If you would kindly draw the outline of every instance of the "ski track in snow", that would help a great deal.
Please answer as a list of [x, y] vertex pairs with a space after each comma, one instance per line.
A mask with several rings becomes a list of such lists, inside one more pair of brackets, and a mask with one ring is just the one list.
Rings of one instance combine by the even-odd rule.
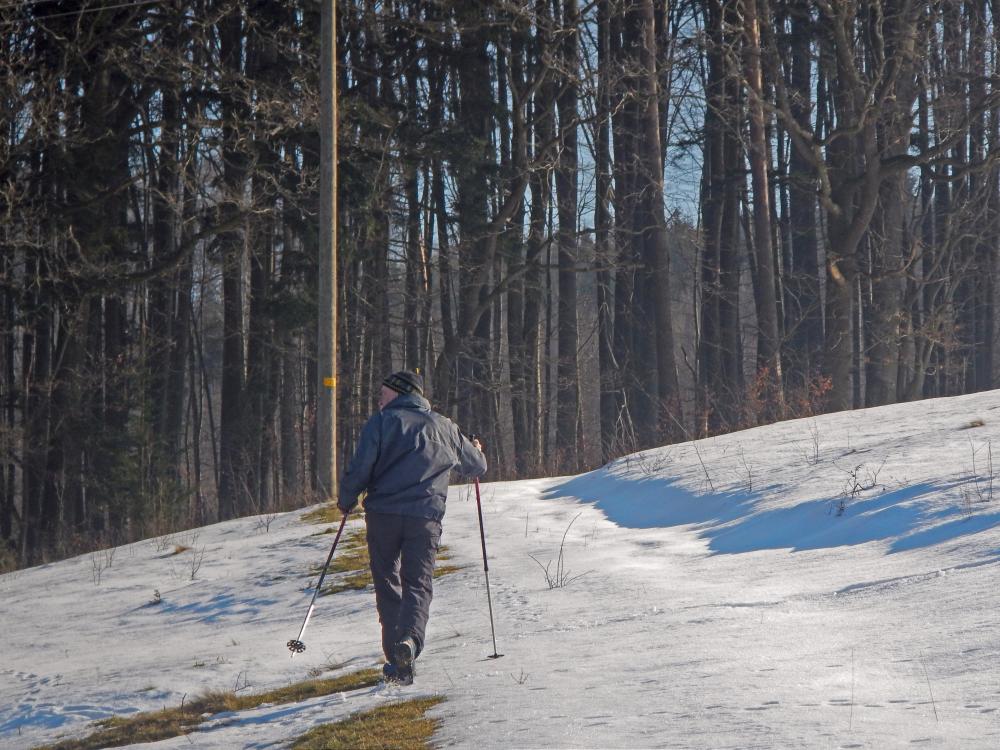
[[[992, 392], [788, 422], [636, 454], [585, 475], [482, 485], [499, 660], [487, 659], [492, 649], [475, 506], [469, 485], [452, 488], [443, 541], [462, 570], [437, 580], [427, 645], [413, 687], [366, 689], [211, 717], [193, 734], [135, 748], [282, 748], [310, 727], [396, 700], [439, 694], [448, 699], [430, 713], [443, 721], [434, 741], [442, 747], [511, 748], [996, 748], [1000, 746], [1000, 643], [996, 578], [1000, 554], [1000, 491], [986, 502], [981, 449], [1000, 434], [995, 423], [1000, 393]], [[305, 679], [317, 668], [327, 676], [379, 664], [377, 619], [370, 590], [320, 598], [305, 638], [308, 651], [290, 659], [284, 642], [296, 634], [332, 536], [301, 522], [302, 511], [277, 516], [267, 530], [255, 519], [243, 519], [119, 548], [96, 581], [104, 552], [0, 576], [4, 634], [0, 656], [0, 748], [22, 750], [66, 735], [82, 735], [94, 720], [177, 705], [206, 690], [263, 690]], [[565, 587], [548, 588], [543, 567], [570, 580]], [[965, 429], [974, 419], [986, 417], [984, 428]], [[850, 494], [846, 487], [859, 478], [865, 487]], [[172, 554], [177, 543], [193, 550]]]

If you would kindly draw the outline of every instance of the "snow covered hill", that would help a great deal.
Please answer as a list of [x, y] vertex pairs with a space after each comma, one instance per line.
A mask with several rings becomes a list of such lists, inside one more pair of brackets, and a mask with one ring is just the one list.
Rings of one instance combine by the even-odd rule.
[[[193, 734], [136, 748], [280, 748], [309, 728], [400, 698], [440, 694], [447, 699], [431, 712], [444, 721], [434, 741], [443, 746], [491, 748], [1000, 748], [1000, 480], [991, 463], [994, 447], [1000, 464], [1000, 391], [798, 420], [636, 454], [582, 476], [482, 485], [500, 660], [493, 659], [474, 498], [467, 485], [452, 488], [443, 539], [460, 570], [438, 579], [425, 653], [412, 688], [375, 688], [216, 716]], [[86, 734], [91, 720], [172, 706], [210, 689], [260, 691], [307, 678], [309, 671], [335, 665], [333, 674], [378, 665], [378, 629], [371, 591], [349, 591], [321, 598], [305, 639], [309, 650], [291, 659], [284, 643], [296, 634], [331, 538], [296, 512], [269, 519], [245, 519], [1, 576], [0, 585], [0, 748], [29, 748], [62, 736]]]

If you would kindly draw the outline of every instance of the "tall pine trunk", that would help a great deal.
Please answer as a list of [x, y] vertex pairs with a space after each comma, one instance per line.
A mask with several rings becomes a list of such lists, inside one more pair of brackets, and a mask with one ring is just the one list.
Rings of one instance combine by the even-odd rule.
[[776, 286], [777, 282], [771, 224], [772, 220], [771, 188], [769, 174], [771, 166], [770, 147], [767, 135], [761, 55], [761, 32], [757, 9], [757, 0], [743, 0], [744, 30], [744, 62], [748, 87], [749, 137], [748, 153], [753, 193], [753, 240], [755, 256], [755, 292], [758, 332], [757, 353], [757, 367], [759, 372], [767, 372], [767, 408], [775, 410], [770, 416], [780, 416], [783, 412], [783, 383]]
[[[789, 333], [789, 342], [784, 351], [788, 365], [785, 369], [786, 385], [807, 391], [813, 378], [818, 372], [822, 350], [823, 318], [821, 305], [815, 170], [799, 148], [791, 148], [789, 158], [789, 216], [791, 247], [790, 252], [791, 264], [785, 271], [784, 287], [785, 293], [786, 329]], [[812, 129], [811, 119], [813, 98], [812, 89], [813, 70], [810, 45], [810, 0], [794, 0], [790, 12], [791, 19], [789, 88], [791, 96], [791, 113], [797, 126], [807, 131]]]
[[670, 252], [664, 212], [664, 173], [660, 140], [660, 97], [669, 95], [659, 90], [658, 78], [656, 32], [652, 0], [642, 0], [633, 19], [638, 26], [636, 37], [639, 41], [638, 95], [639, 135], [637, 152], [639, 183], [636, 187], [640, 200], [639, 240], [642, 248], [641, 255], [651, 283], [646, 285], [645, 294], [652, 296], [644, 306], [651, 311], [652, 328], [647, 330], [653, 341], [655, 376], [654, 427], [647, 440], [654, 442], [683, 433], [683, 418], [674, 349], [674, 335], [670, 288]]
[[614, 299], [612, 270], [616, 264], [617, 254], [612, 247], [611, 226], [611, 193], [612, 177], [611, 154], [611, 95], [612, 77], [610, 0], [597, 0], [598, 80], [595, 167], [596, 175], [596, 190], [594, 212], [595, 260], [597, 266], [598, 350], [600, 381], [601, 460], [608, 460], [614, 452], [620, 388], [618, 368], [613, 346], [614, 324], [613, 311]]
[[[219, 427], [219, 486], [218, 511], [220, 519], [229, 519], [244, 514], [249, 504], [245, 493], [246, 461], [243, 413], [244, 404], [245, 358], [243, 321], [244, 315], [243, 272], [245, 249], [242, 212], [243, 193], [246, 176], [246, 158], [240, 140], [247, 136], [242, 130], [246, 122], [242, 104], [238, 99], [238, 91], [231, 88], [222, 99], [223, 127], [223, 180], [225, 192], [222, 209], [223, 230], [219, 235], [222, 271], [223, 313], [223, 332], [221, 413]], [[221, 19], [219, 23], [221, 66], [232, 87], [242, 77], [244, 41], [241, 11], [236, 7]]]
[[562, 471], [577, 472], [579, 460], [578, 447], [580, 415], [579, 367], [578, 362], [577, 269], [578, 240], [577, 235], [577, 177], [578, 163], [577, 112], [578, 100], [576, 76], [578, 48], [576, 0], [564, 0], [560, 52], [564, 74], [559, 82], [560, 92], [558, 99], [559, 125], [559, 155], [555, 178], [559, 226], [557, 238], [558, 254], [558, 341], [556, 444], [559, 454], [557, 461]]

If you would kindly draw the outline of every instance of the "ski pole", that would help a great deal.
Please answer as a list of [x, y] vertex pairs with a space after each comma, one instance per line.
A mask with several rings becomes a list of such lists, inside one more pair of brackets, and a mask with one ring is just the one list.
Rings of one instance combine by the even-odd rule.
[[486, 546], [481, 500], [479, 479], [475, 476], [474, 481], [476, 493], [478, 516], [481, 535], [484, 569], [489, 608], [489, 612], [494, 650], [494, 653], [487, 658], [496, 659], [504, 655], [498, 653], [496, 642], [495, 630], [492, 605], [488, 569]]
[[306, 615], [298, 635], [295, 639], [289, 640], [286, 645], [292, 653], [292, 658], [297, 653], [301, 653], [305, 651], [306, 647], [302, 639], [314, 609], [315, 601], [320, 591], [329, 565], [331, 561], [345, 526], [347, 518], [347, 514], [345, 512], [341, 522], [329, 554], [323, 567], [322, 572], [315, 590]]

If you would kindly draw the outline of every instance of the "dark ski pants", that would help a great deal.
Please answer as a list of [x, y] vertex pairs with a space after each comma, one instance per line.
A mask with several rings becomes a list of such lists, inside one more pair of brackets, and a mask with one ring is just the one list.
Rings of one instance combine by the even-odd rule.
[[393, 645], [407, 637], [413, 637], [418, 655], [423, 650], [425, 633], [433, 592], [433, 575], [442, 527], [440, 522], [429, 519], [393, 514], [366, 512], [367, 539], [378, 614], [382, 630], [382, 647], [387, 661], [392, 661]]

